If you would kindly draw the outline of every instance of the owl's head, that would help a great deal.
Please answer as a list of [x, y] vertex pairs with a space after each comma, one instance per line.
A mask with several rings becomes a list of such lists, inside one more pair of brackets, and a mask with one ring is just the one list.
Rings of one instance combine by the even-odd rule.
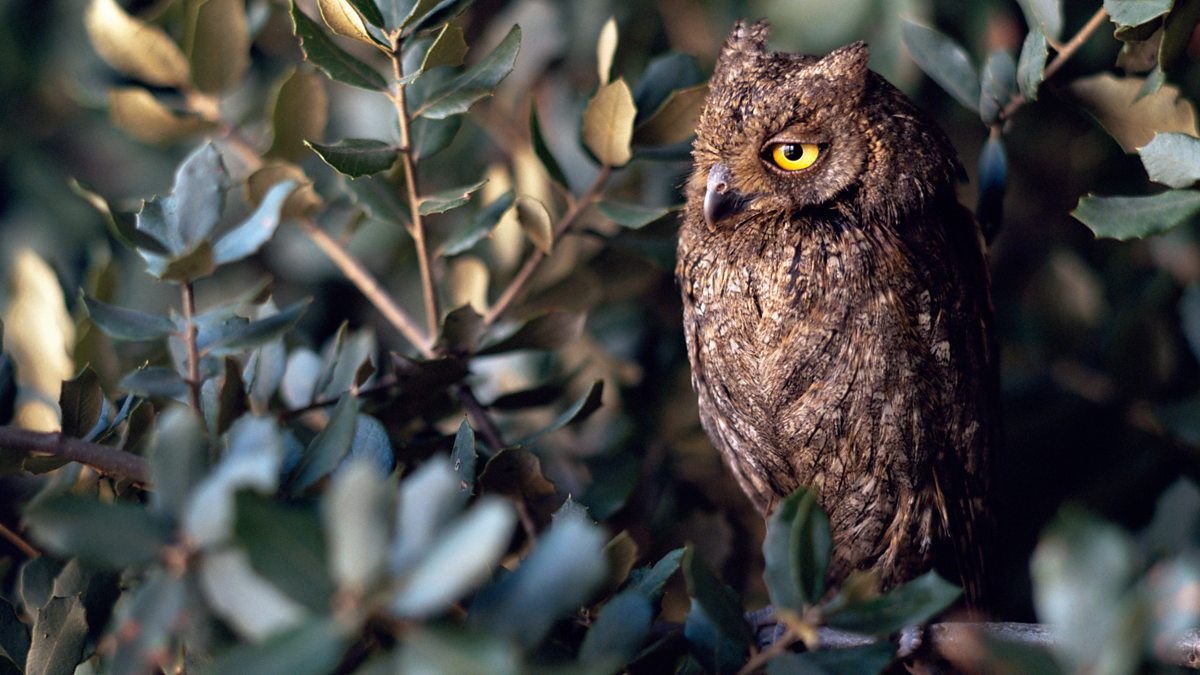
[[694, 151], [694, 170], [688, 190], [695, 196], [703, 195], [704, 219], [714, 230], [726, 217], [743, 212], [795, 212], [810, 207], [857, 203], [874, 212], [879, 206], [894, 217], [926, 196], [953, 179], [958, 167], [952, 149], [940, 131], [928, 124], [903, 95], [867, 68], [869, 52], [864, 42], [851, 43], [821, 58], [766, 50], [769, 25], [762, 21], [751, 25], [739, 21], [726, 41], [710, 80], [710, 92], [700, 120]]

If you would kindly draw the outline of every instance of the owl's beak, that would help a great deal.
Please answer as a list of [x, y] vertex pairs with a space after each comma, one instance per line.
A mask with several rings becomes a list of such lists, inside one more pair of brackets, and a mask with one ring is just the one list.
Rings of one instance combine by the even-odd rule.
[[709, 229], [714, 230], [718, 221], [744, 207], [746, 201], [742, 194], [733, 189], [731, 171], [723, 164], [713, 164], [708, 174], [705, 198], [703, 204], [704, 218]]

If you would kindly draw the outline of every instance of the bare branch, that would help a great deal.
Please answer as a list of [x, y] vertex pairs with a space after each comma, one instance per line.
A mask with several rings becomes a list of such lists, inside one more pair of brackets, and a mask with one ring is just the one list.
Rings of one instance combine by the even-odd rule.
[[102, 473], [120, 479], [127, 479], [143, 485], [150, 483], [149, 471], [145, 460], [140, 456], [111, 447], [86, 441], [56, 432], [38, 432], [7, 426], [0, 426], [0, 451], [33, 452], [46, 454], [91, 466]]

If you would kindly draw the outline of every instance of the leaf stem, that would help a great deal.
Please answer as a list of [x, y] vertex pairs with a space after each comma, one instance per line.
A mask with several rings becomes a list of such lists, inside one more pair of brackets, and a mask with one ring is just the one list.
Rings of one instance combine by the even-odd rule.
[[[1108, 11], [1102, 6], [1075, 35], [1067, 42], [1061, 45], [1052, 45], [1057, 51], [1056, 55], [1046, 67], [1044, 71], [1043, 80], [1047, 80], [1060, 70], [1065, 64], [1103, 23], [1108, 17]], [[999, 116], [997, 121], [993, 126], [998, 127], [1013, 116], [1027, 101], [1023, 95], [1018, 93], [1008, 103]]]
[[128, 479], [143, 485], [149, 483], [149, 472], [145, 460], [140, 456], [111, 447], [64, 435], [60, 432], [37, 432], [9, 426], [0, 426], [0, 451], [38, 452], [85, 464], [105, 474], [121, 479]]
[[15, 531], [0, 523], [0, 537], [6, 540], [20, 551], [24, 555], [28, 558], [32, 559], [40, 557], [41, 553], [23, 538]]
[[194, 289], [191, 281], [187, 281], [182, 284], [182, 308], [185, 325], [185, 333], [183, 337], [186, 346], [188, 374], [187, 379], [192, 405], [197, 412], [202, 414], [201, 403], [201, 385], [199, 371], [199, 357], [197, 343], [198, 329], [194, 322], [195, 308]]
[[[546, 256], [541, 250], [535, 248], [527, 260], [483, 318], [484, 325], [489, 326], [499, 319], [512, 303]], [[575, 223], [586, 207], [597, 200], [611, 173], [611, 167], [603, 166], [588, 190], [578, 199], [573, 201], [563, 217], [556, 226], [554, 232], [555, 242], [566, 233]]]

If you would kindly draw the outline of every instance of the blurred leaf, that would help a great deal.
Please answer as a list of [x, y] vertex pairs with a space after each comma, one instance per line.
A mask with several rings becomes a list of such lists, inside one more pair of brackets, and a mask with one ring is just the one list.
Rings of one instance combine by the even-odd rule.
[[57, 554], [67, 556], [73, 555], [114, 568], [120, 568], [147, 562], [157, 557], [169, 540], [169, 530], [161, 520], [142, 506], [124, 502], [107, 505], [90, 498], [66, 494], [39, 500], [31, 505], [25, 513], [25, 521], [35, 539], [47, 549]]
[[523, 440], [520, 444], [529, 444], [546, 434], [564, 427], [570, 424], [583, 421], [601, 407], [604, 385], [603, 380], [595, 380], [584, 394], [547, 426]]
[[825, 617], [827, 625], [853, 632], [871, 635], [886, 636], [905, 627], [921, 625], [953, 604], [962, 594], [961, 589], [939, 577], [935, 572], [931, 571], [894, 589], [883, 595], [858, 604], [852, 604], [828, 613]]
[[418, 207], [418, 211], [422, 216], [441, 213], [462, 206], [470, 200], [472, 195], [486, 184], [486, 179], [468, 186], [463, 186], [447, 189], [421, 198]]
[[166, 317], [144, 313], [136, 310], [113, 306], [83, 294], [82, 299], [92, 321], [105, 333], [111, 337], [122, 340], [144, 341], [162, 339], [176, 331], [175, 325]]
[[538, 117], [536, 101], [531, 101], [529, 125], [532, 145], [536, 156], [546, 171], [547, 175], [560, 186], [566, 188], [569, 184], [558, 162], [546, 142]]
[[375, 44], [368, 30], [364, 19], [357, 8], [348, 0], [316, 0], [321, 17], [334, 34], [353, 39], [369, 44]]
[[106, 200], [87, 186], [71, 177], [69, 184], [72, 191], [103, 215], [110, 233], [123, 245], [129, 248], [140, 247], [156, 253], [163, 253], [167, 250], [162, 244], [152, 237], [136, 229], [135, 217], [132, 213], [120, 212], [114, 212]]
[[297, 185], [283, 203], [280, 217], [284, 219], [299, 217], [313, 217], [324, 208], [324, 200], [313, 190], [313, 183], [300, 167], [282, 160], [268, 160], [258, 169], [253, 172], [246, 178], [245, 189], [247, 201], [256, 206], [262, 203], [273, 187], [286, 182], [293, 182]]
[[688, 546], [683, 554], [682, 567], [691, 607], [687, 615], [684, 630], [685, 636], [692, 648], [691, 654], [698, 659], [708, 672], [719, 673], [736, 673], [746, 661], [751, 636], [747, 625], [743, 619], [741, 602], [734, 591], [720, 582], [696, 555], [694, 549]]
[[529, 195], [522, 195], [516, 199], [516, 210], [517, 218], [522, 230], [538, 250], [547, 255], [551, 254], [554, 236], [551, 217], [544, 204]]
[[513, 205], [515, 198], [513, 191], [509, 190], [484, 207], [471, 219], [466, 227], [450, 236], [442, 247], [439, 255], [451, 256], [461, 254], [473, 248], [475, 244], [491, 234], [502, 216]]
[[477, 453], [475, 443], [475, 435], [468, 421], [464, 418], [457, 430], [450, 459], [452, 469], [459, 478], [459, 489], [464, 504], [470, 495], [474, 493], [476, 473]]
[[[433, 30], [433, 27], [452, 22], [472, 5], [473, 0], [428, 0], [418, 0], [417, 6], [406, 21], [409, 31], [414, 34], [419, 33], [427, 33]], [[422, 5], [429, 6], [429, 10], [425, 11]]]
[[883, 672], [895, 657], [897, 646], [889, 642], [879, 642], [869, 645], [840, 649], [828, 649], [797, 654], [793, 653], [784, 653], [771, 660], [767, 667], [767, 675], [873, 675]]
[[1156, 133], [1152, 141], [1138, 150], [1151, 180], [1175, 188], [1186, 188], [1200, 180], [1200, 139], [1190, 135], [1172, 132]]
[[817, 504], [815, 494], [801, 488], [780, 502], [769, 518], [763, 548], [766, 567], [763, 577], [776, 610], [786, 609], [801, 615], [807, 606], [817, 603], [824, 593], [825, 577], [830, 558], [832, 543], [829, 520]]
[[401, 482], [397, 507], [397, 535], [390, 556], [390, 567], [395, 574], [410, 568], [428, 552], [446, 523], [461, 510], [466, 500], [462, 499], [457, 476], [444, 456], [437, 456], [424, 464]]
[[463, 36], [463, 28], [455, 24], [446, 23], [440, 30], [426, 53], [421, 65], [421, 71], [439, 67], [450, 67], [462, 65], [468, 48]]
[[407, 640], [400, 649], [394, 665], [390, 663], [386, 673], [416, 673], [466, 675], [517, 675], [522, 672], [520, 654], [516, 645], [482, 631], [477, 631], [464, 627], [429, 624], [414, 624], [411, 639]]
[[465, 305], [452, 311], [445, 317], [437, 345], [439, 350], [455, 354], [468, 354], [474, 351], [485, 329], [481, 316], [469, 305]]
[[89, 367], [85, 366], [74, 379], [63, 381], [58, 403], [61, 413], [62, 433], [67, 436], [78, 438], [87, 438], [101, 421], [102, 413], [107, 404], [97, 374]]
[[370, 329], [361, 329], [352, 333], [348, 332], [345, 321], [339, 330], [337, 338], [324, 348], [324, 370], [317, 384], [317, 391], [324, 398], [336, 397], [350, 390], [359, 374], [364, 362], [372, 359], [375, 348], [374, 335]]
[[322, 512], [330, 557], [329, 566], [334, 580], [343, 591], [361, 593], [372, 585], [384, 569], [389, 540], [391, 499], [394, 492], [379, 469], [370, 462], [360, 460], [350, 462], [334, 476], [326, 496]]
[[1007, 186], [1007, 156], [999, 135], [990, 135], [980, 152], [978, 174], [978, 196], [976, 210], [976, 216], [986, 236], [990, 236], [999, 230], [1003, 217], [1003, 201]]
[[156, 277], [162, 280], [181, 283], [194, 281], [212, 274], [216, 267], [210, 242], [202, 241], [192, 249], [176, 256], [162, 257], [142, 252], [143, 257], [147, 263], [147, 270]]
[[498, 354], [505, 352], [526, 349], [552, 351], [577, 339], [582, 332], [585, 318], [583, 314], [568, 312], [551, 311], [534, 317], [523, 324], [508, 336], [485, 345], [477, 354], [482, 355]]
[[1150, 571], [1147, 578], [1150, 588], [1150, 598], [1152, 622], [1151, 639], [1159, 658], [1166, 662], [1169, 658], [1169, 649], [1164, 645], [1177, 645], [1191, 634], [1200, 623], [1200, 603], [1181, 601], [1200, 588], [1200, 562], [1193, 553], [1159, 562]]
[[210, 675], [223, 675], [231, 673], [253, 673], [257, 675], [324, 675], [335, 671], [351, 641], [333, 617], [315, 617], [291, 629], [274, 635], [262, 642], [240, 645], [218, 656], [203, 672]]
[[190, 17], [190, 33], [187, 42], [192, 81], [200, 91], [214, 94], [234, 89], [241, 83], [250, 64], [250, 36], [244, 0], [205, 0], [193, 3], [194, 15]]
[[626, 581], [639, 555], [638, 546], [627, 530], [622, 530], [605, 545], [604, 552], [608, 565], [609, 572], [601, 591], [606, 595], [619, 587]]
[[357, 397], [347, 394], [341, 397], [327, 424], [308, 446], [299, 464], [293, 473], [291, 488], [294, 492], [303, 492], [333, 471], [350, 450], [356, 429], [356, 421], [359, 405]]
[[699, 122], [699, 117], [708, 93], [708, 88], [705, 83], [675, 90], [670, 93], [665, 101], [642, 121], [638, 122], [633, 135], [633, 142], [640, 145], [670, 145], [688, 140], [693, 134]]
[[644, 72], [634, 88], [634, 100], [637, 111], [635, 126], [639, 126], [664, 107], [665, 103], [675, 91], [704, 84], [706, 78], [697, 65], [694, 56], [670, 52], [651, 59]]
[[406, 226], [411, 219], [406, 201], [401, 199], [396, 187], [383, 175], [377, 176], [365, 176], [352, 180], [344, 179], [345, 188], [356, 204], [360, 205], [371, 217], [389, 223]]
[[993, 125], [998, 119], [1001, 112], [1017, 90], [1016, 73], [1016, 66], [1010, 54], [1004, 51], [995, 51], [989, 55], [982, 71], [979, 106], [980, 116], [985, 125]]
[[53, 598], [42, 608], [38, 609], [31, 632], [32, 637], [24, 670], [25, 675], [56, 675], [75, 672], [88, 637], [88, 626], [86, 620], [86, 612], [80, 597], [76, 596]]
[[44, 556], [26, 561], [20, 568], [17, 583], [21, 602], [26, 613], [32, 615], [39, 609], [45, 606], [53, 596], [54, 581], [58, 574], [63, 570], [65, 563]]
[[151, 494], [151, 507], [155, 512], [174, 519], [181, 517], [192, 491], [204, 476], [207, 466], [207, 443], [205, 443], [203, 426], [191, 408], [176, 406], [169, 409], [158, 418], [154, 434], [153, 452], [149, 455], [149, 466], [154, 490]]
[[274, 92], [270, 106], [270, 116], [273, 133], [272, 145], [264, 156], [284, 159], [290, 162], [299, 162], [306, 154], [304, 141], [317, 142], [323, 137], [328, 115], [327, 95], [323, 79], [313, 73], [297, 68], [291, 68], [282, 78]]
[[309, 508], [290, 506], [243, 491], [236, 494], [234, 534], [237, 542], [248, 555], [254, 570], [275, 585], [292, 599], [314, 612], [328, 612], [335, 587], [326, 569], [327, 554], [317, 513]]
[[638, 229], [658, 220], [678, 210], [678, 208], [653, 207], [639, 204], [604, 200], [599, 203], [598, 208], [604, 215], [620, 225], [633, 229]]
[[350, 3], [368, 22], [377, 27], [383, 28], [385, 25], [383, 16], [378, 6], [374, 0], [349, 0]]
[[179, 375], [171, 368], [155, 366], [148, 366], [133, 371], [124, 376], [119, 383], [119, 387], [129, 392], [151, 397], [168, 398], [177, 398], [186, 394], [188, 390], [187, 386]]
[[283, 593], [266, 579], [254, 571], [245, 552], [237, 548], [208, 551], [199, 559], [198, 578], [200, 587], [213, 611], [230, 624], [238, 634], [258, 643], [273, 634], [292, 627], [302, 621], [306, 613], [305, 609]]
[[1035, 28], [1030, 30], [1026, 37], [1021, 50], [1017, 68], [1017, 78], [1020, 92], [1023, 97], [1029, 101], [1036, 101], [1039, 87], [1044, 79], [1047, 54], [1047, 43], [1045, 35], [1039, 30]]
[[413, 120], [410, 126], [410, 139], [413, 149], [413, 159], [418, 162], [434, 155], [445, 149], [452, 143], [462, 124], [462, 116], [453, 116], [443, 119], [433, 119], [425, 117], [419, 117]]
[[153, 237], [164, 245], [170, 253], [176, 256], [193, 251], [200, 242], [205, 241], [219, 222], [224, 206], [227, 173], [219, 151], [209, 142], [200, 146], [188, 155], [176, 170], [171, 193], [165, 197], [156, 197], [144, 203], [137, 217], [137, 229]]
[[263, 318], [251, 321], [226, 334], [208, 346], [208, 352], [217, 355], [223, 355], [243, 352], [263, 345], [279, 337], [293, 327], [309, 306], [312, 300], [306, 298], [284, 309]]
[[1161, 233], [1187, 221], [1200, 212], [1200, 192], [1189, 190], [1172, 190], [1158, 194], [1136, 197], [1100, 197], [1090, 194], [1081, 198], [1076, 208], [1070, 214], [1092, 229], [1096, 236], [1124, 240], [1141, 238]]
[[186, 614], [193, 609], [187, 607], [188, 593], [186, 581], [160, 568], [151, 572], [150, 577], [133, 591], [131, 600], [118, 615], [115, 628], [116, 650], [107, 664], [113, 673], [137, 673], [150, 671], [160, 662], [161, 654], [172, 652], [175, 631], [187, 620]]
[[610, 16], [601, 29], [597, 43], [597, 57], [598, 82], [601, 87], [609, 83], [614, 56], [618, 43], [618, 29], [615, 18]]
[[10, 659], [16, 664], [24, 664], [30, 647], [30, 627], [21, 621], [12, 605], [8, 601], [0, 600], [0, 657], [6, 657]]
[[468, 623], [499, 635], [513, 639], [529, 649], [538, 645], [556, 621], [583, 604], [606, 575], [606, 565], [602, 550], [605, 535], [598, 527], [581, 518], [570, 517], [556, 519], [529, 555], [516, 570], [478, 593], [469, 610]]
[[585, 145], [603, 166], [619, 167], [629, 162], [631, 155], [631, 145], [634, 123], [637, 112], [630, 89], [621, 77], [601, 87], [588, 102], [584, 112], [582, 133]]
[[651, 626], [655, 613], [649, 600], [637, 591], [628, 590], [614, 596], [606, 604], [587, 631], [579, 651], [579, 660], [584, 663], [612, 662], [619, 664], [628, 663], [638, 652], [649, 636]]
[[1165, 86], [1153, 94], [1140, 96], [1146, 79], [1138, 77], [1118, 78], [1106, 72], [1072, 81], [1069, 86], [1070, 91], [1084, 108], [1121, 146], [1128, 153], [1134, 153], [1136, 149], [1149, 143], [1157, 132], [1177, 132], [1197, 136], [1196, 113], [1193, 104], [1180, 95], [1180, 90], [1173, 86]]
[[1119, 26], [1137, 26], [1145, 24], [1166, 13], [1170, 10], [1174, 0], [1104, 0], [1103, 4], [1113, 22]]
[[220, 377], [207, 379], [202, 386], [201, 407], [208, 425], [210, 437], [217, 437], [226, 432], [234, 420], [240, 417], [250, 409], [246, 394], [246, 388], [241, 376], [241, 366], [237, 359], [226, 355], [223, 360], [223, 373]]
[[301, 47], [306, 58], [333, 79], [352, 86], [369, 90], [382, 91], [387, 89], [387, 81], [375, 69], [352, 56], [340, 48], [322, 31], [320, 27], [301, 11], [293, 0], [290, 11], [293, 21], [295, 33], [300, 40]]
[[514, 25], [507, 35], [490, 54], [460, 74], [438, 85], [428, 96], [413, 116], [422, 116], [438, 119], [467, 112], [472, 104], [491, 95], [498, 84], [512, 71], [520, 45], [521, 33], [519, 26]]
[[189, 540], [199, 546], [208, 546], [225, 543], [232, 535], [236, 516], [234, 508], [236, 492], [241, 489], [252, 488], [263, 493], [274, 493], [279, 483], [279, 474], [284, 450], [282, 437], [275, 421], [270, 418], [245, 415], [233, 422], [224, 439], [224, 454], [220, 461], [187, 495], [183, 519], [183, 528]]
[[665, 585], [680, 567], [685, 552], [685, 548], [677, 548], [666, 554], [654, 565], [633, 570], [630, 575], [628, 587], [642, 594], [650, 600], [653, 605], [657, 605], [661, 600]]
[[395, 162], [399, 154], [399, 149], [393, 145], [380, 140], [350, 138], [341, 141], [334, 145], [323, 145], [311, 142], [304, 143], [309, 147], [324, 161], [335, 170], [352, 178], [378, 173], [389, 169]]
[[903, 41], [913, 59], [924, 72], [963, 105], [977, 111], [980, 95], [980, 81], [966, 51], [950, 38], [930, 28], [905, 19], [902, 29]]
[[479, 484], [483, 492], [507, 496], [518, 501], [533, 502], [555, 495], [554, 485], [542, 474], [541, 463], [537, 456], [525, 449], [510, 447], [500, 451], [487, 462], [479, 478]]
[[1063, 23], [1062, 0], [1017, 0], [1026, 18], [1026, 23], [1031, 29], [1031, 33], [1035, 30], [1055, 41], [1060, 39]]
[[1158, 53], [1158, 73], [1174, 66], [1185, 53], [1193, 35], [1194, 29], [1200, 19], [1200, 0], [1177, 0], [1173, 5], [1170, 12], [1163, 21], [1163, 34]]
[[165, 144], [206, 133], [214, 128], [213, 123], [192, 112], [173, 110], [164, 105], [147, 90], [140, 87], [117, 87], [109, 91], [109, 100], [112, 123], [137, 139], [148, 143]]
[[189, 80], [189, 68], [187, 59], [179, 48], [163, 30], [133, 17], [126, 13], [115, 0], [91, 0], [84, 16], [84, 23], [93, 46], [97, 52], [110, 66], [124, 74], [149, 84], [167, 87], [184, 86]]
[[548, 382], [527, 389], [501, 394], [485, 406], [495, 410], [519, 410], [549, 405], [557, 401], [564, 394], [565, 386], [563, 382]]
[[403, 617], [418, 617], [432, 615], [445, 611], [449, 605], [489, 579], [494, 569], [508, 548], [516, 522], [516, 514], [513, 506], [500, 498], [485, 497], [441, 533], [408, 574], [404, 583], [391, 602], [392, 611]]
[[1200, 400], [1194, 398], [1176, 402], [1159, 404], [1155, 411], [1159, 422], [1171, 436], [1191, 445], [1200, 445]]
[[355, 434], [349, 451], [341, 466], [344, 467], [352, 461], [364, 461], [374, 465], [383, 474], [389, 474], [395, 467], [395, 455], [386, 430], [381, 422], [374, 417], [364, 414], [359, 414], [356, 419]]
[[221, 265], [240, 260], [254, 254], [271, 238], [282, 219], [282, 209], [285, 202], [298, 186], [295, 181], [287, 180], [273, 185], [252, 215], [243, 222], [225, 233], [214, 245], [213, 254], [215, 264]]

